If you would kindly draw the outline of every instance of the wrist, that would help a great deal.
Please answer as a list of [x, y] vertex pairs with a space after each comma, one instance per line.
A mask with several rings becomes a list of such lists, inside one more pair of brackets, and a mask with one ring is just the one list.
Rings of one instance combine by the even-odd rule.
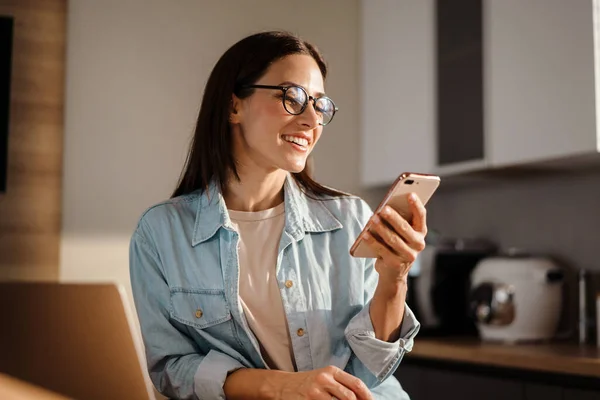
[[408, 285], [407, 280], [407, 275], [397, 277], [389, 278], [381, 276], [378, 282], [375, 293], [378, 293], [386, 298], [404, 298], [406, 294]]
[[238, 400], [236, 399], [253, 400], [284, 400], [282, 393], [286, 381], [291, 373], [282, 371], [250, 368], [241, 368], [229, 374], [227, 377], [223, 388], [227, 399]]
[[282, 371], [272, 370], [268, 372], [270, 372], [262, 382], [259, 389], [260, 398], [266, 400], [282, 400], [282, 384], [289, 378], [288, 376], [293, 373]]
[[413, 263], [402, 263], [400, 267], [389, 267], [380, 259], [375, 262], [375, 269], [379, 276], [379, 282], [390, 283], [402, 283], [407, 284], [408, 277], [408, 273]]

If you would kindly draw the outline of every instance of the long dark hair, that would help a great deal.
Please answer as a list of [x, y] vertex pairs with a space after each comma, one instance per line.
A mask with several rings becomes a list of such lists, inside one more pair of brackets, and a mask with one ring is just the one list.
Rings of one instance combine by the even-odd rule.
[[[232, 136], [229, 121], [233, 94], [242, 99], [251, 95], [253, 90], [239, 90], [245, 85], [254, 84], [264, 75], [271, 64], [289, 55], [298, 54], [310, 55], [316, 61], [325, 80], [327, 73], [327, 66], [322, 56], [315, 46], [290, 33], [281, 31], [270, 31], [252, 35], [241, 40], [226, 51], [216, 64], [207, 82], [193, 138], [181, 177], [172, 197], [187, 194], [199, 189], [206, 191], [212, 180], [217, 180], [222, 189], [226, 187], [227, 179], [232, 175], [239, 180], [233, 153]], [[293, 174], [294, 179], [305, 193], [312, 196], [341, 196], [346, 194], [322, 185], [313, 180], [305, 170]]]

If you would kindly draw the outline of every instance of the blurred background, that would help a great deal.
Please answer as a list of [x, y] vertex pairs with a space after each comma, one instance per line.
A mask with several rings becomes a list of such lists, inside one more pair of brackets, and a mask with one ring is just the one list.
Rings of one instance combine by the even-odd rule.
[[[301, 2], [273, 0], [101, 0], [0, 0], [0, 15], [5, 16], [3, 94], [0, 151], [0, 280], [83, 282], [118, 282], [129, 292], [128, 244], [137, 220], [147, 207], [170, 196], [181, 172], [208, 75], [220, 55], [237, 40], [262, 30], [282, 29], [297, 33], [321, 49], [330, 67], [326, 91], [340, 109], [333, 123], [327, 127], [313, 155], [314, 174], [321, 183], [357, 194], [375, 208], [395, 178], [404, 171], [440, 174], [443, 183], [428, 205], [429, 251], [413, 274], [413, 298], [434, 337], [444, 335], [438, 303], [448, 299], [432, 296], [442, 276], [457, 276], [451, 265], [461, 264], [463, 293], [450, 293], [448, 298], [462, 297], [472, 324], [493, 324], [495, 289], [477, 298], [466, 292], [476, 289], [471, 273], [483, 257], [496, 264], [485, 268], [483, 282], [503, 282], [529, 292], [519, 271], [544, 271], [544, 286], [560, 285], [558, 307], [543, 302], [557, 292], [541, 291], [528, 299], [514, 295], [512, 308], [533, 315], [551, 310], [560, 321], [534, 338], [573, 344], [568, 350], [544, 350], [539, 365], [575, 363], [576, 367], [548, 370], [530, 365], [497, 365], [497, 359], [516, 357], [518, 352], [486, 357], [492, 363], [458, 357], [454, 362], [502, 368], [500, 385], [490, 393], [477, 390], [496, 385], [494, 368], [477, 382], [468, 368], [455, 377], [439, 367], [451, 361], [423, 355], [407, 362], [406, 382], [438, 381], [440, 389], [465, 378], [466, 398], [537, 398], [582, 399], [600, 395], [587, 379], [600, 364], [596, 350], [595, 303], [599, 286], [600, 190], [600, 133], [598, 129], [598, 6], [593, 0], [306, 0]], [[523, 327], [490, 334], [501, 342], [532, 338], [522, 332], [537, 328]], [[415, 399], [435, 398], [420, 384], [409, 384]], [[543, 357], [565, 351], [576, 361]], [[573, 385], [554, 380], [557, 376], [582, 379]], [[450, 344], [448, 354], [466, 348]], [[439, 281], [425, 275], [435, 270]]]

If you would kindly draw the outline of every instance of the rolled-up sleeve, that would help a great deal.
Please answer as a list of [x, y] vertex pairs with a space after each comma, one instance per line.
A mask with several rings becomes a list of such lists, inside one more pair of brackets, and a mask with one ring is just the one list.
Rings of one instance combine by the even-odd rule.
[[194, 376], [194, 386], [196, 395], [201, 399], [226, 399], [223, 387], [228, 374], [243, 367], [243, 365], [229, 356], [215, 350], [211, 350], [201, 361], [199, 366]]
[[223, 388], [228, 373], [244, 367], [241, 363], [229, 356], [217, 351], [211, 350], [207, 354], [203, 354], [193, 340], [185, 333], [186, 327], [178, 322], [171, 319], [169, 315], [170, 301], [170, 291], [162, 270], [160, 259], [152, 243], [144, 234], [142, 227], [138, 227], [132, 238], [130, 246], [130, 272], [133, 295], [142, 333], [150, 378], [157, 389], [165, 396], [186, 399], [225, 399]]
[[405, 311], [400, 331], [400, 338], [394, 342], [387, 342], [376, 338], [370, 315], [370, 300], [361, 311], [352, 318], [345, 331], [346, 338], [355, 356], [350, 365], [352, 374], [359, 377], [371, 388], [381, 383], [397, 369], [405, 353], [411, 351], [414, 342], [414, 338], [418, 331], [420, 325], [409, 307], [405, 305]]
[[[345, 330], [345, 335], [353, 354], [345, 369], [351, 374], [360, 378], [368, 387], [372, 388], [380, 384], [392, 374], [393, 374], [399, 365], [404, 355], [412, 350], [414, 339], [419, 330], [420, 325], [411, 309], [405, 303], [405, 310], [400, 329], [400, 338], [394, 342], [388, 342], [377, 339], [370, 315], [370, 305], [378, 282], [379, 276], [375, 268], [375, 259], [365, 259], [364, 272], [364, 306], [350, 320]], [[364, 227], [373, 213], [369, 206], [362, 200], [356, 214], [361, 228]]]

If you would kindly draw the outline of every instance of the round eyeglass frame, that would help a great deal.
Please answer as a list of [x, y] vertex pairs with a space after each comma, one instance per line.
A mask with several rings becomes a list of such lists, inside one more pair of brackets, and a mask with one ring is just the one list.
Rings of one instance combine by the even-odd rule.
[[[284, 108], [289, 114], [294, 115], [299, 115], [303, 113], [308, 105], [308, 104], [312, 99], [313, 105], [316, 111], [316, 104], [317, 100], [324, 99], [328, 100], [332, 103], [333, 107], [333, 112], [330, 119], [326, 123], [320, 122], [318, 123], [322, 126], [327, 126], [333, 119], [336, 113], [340, 109], [335, 106], [334, 101], [330, 98], [326, 96], [318, 97], [317, 98], [310, 96], [304, 88], [300, 86], [296, 85], [281, 86], [277, 85], [257, 85], [246, 85], [242, 86], [242, 89], [263, 89], [280, 90], [283, 92], [282, 103]], [[296, 113], [289, 110], [286, 105], [287, 91], [291, 88], [297, 88], [301, 90], [306, 95], [306, 100], [300, 111]]]

